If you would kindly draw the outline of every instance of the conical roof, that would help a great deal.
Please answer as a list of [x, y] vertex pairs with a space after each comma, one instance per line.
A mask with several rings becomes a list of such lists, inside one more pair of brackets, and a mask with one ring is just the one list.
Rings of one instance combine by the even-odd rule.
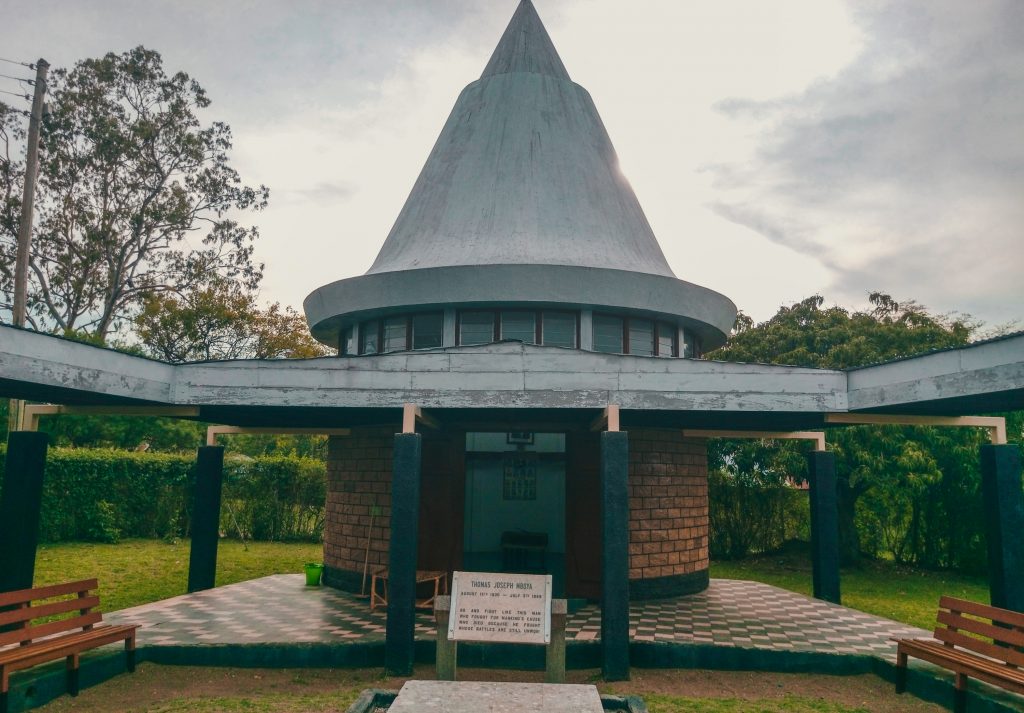
[[530, 0], [522, 0], [481, 76], [463, 90], [382, 249], [367, 274], [458, 265], [541, 264], [607, 268], [673, 276], [633, 190], [621, 172], [614, 149], [589, 93], [572, 82]]
[[531, 1], [522, 0], [502, 36], [480, 78], [502, 74], [521, 72], [546, 75], [569, 81], [570, 77]]
[[455, 346], [459, 310], [492, 309], [562, 310], [577, 313], [580, 349], [592, 349], [591, 314], [602, 313], [637, 315], [673, 323], [697, 336], [708, 350], [722, 344], [735, 319], [736, 305], [717, 292], [674, 278], [633, 190], [621, 173], [615, 152], [589, 93], [571, 80], [530, 0], [522, 0], [480, 77], [463, 90], [373, 265], [365, 275], [335, 281], [311, 292], [303, 304], [313, 336], [335, 347], [344, 334], [380, 326], [379, 318], [443, 311], [445, 347]]

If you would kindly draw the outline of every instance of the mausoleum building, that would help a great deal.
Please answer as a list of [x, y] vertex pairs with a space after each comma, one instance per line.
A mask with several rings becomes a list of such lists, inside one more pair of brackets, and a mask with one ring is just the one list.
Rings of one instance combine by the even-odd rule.
[[[53, 413], [146, 413], [199, 420], [233, 430], [300, 431], [328, 434], [325, 583], [354, 592], [365, 588], [365, 574], [388, 568], [386, 667], [404, 675], [412, 671], [417, 571], [543, 572], [553, 575], [555, 595], [600, 601], [603, 669], [608, 679], [629, 676], [629, 600], [685, 595], [707, 587], [709, 526], [706, 438], [721, 434], [808, 438], [814, 596], [839, 601], [834, 456], [826, 450], [827, 428], [853, 423], [923, 423], [990, 428], [992, 443], [980, 452], [987, 518], [992, 604], [1024, 612], [1024, 520], [1020, 449], [1007, 443], [1002, 419], [972, 415], [1024, 408], [1024, 333], [850, 371], [722, 362], [699, 358], [724, 342], [737, 312], [726, 296], [675, 277], [619, 164], [590, 94], [570, 78], [530, 0], [522, 0], [481, 76], [464, 88], [378, 256], [365, 274], [321, 286], [303, 304], [312, 334], [339, 354], [317, 359], [168, 364], [9, 326], [0, 326], [0, 396], [35, 401], [9, 439], [0, 507], [0, 592], [32, 586], [47, 440], [38, 418]], [[212, 434], [198, 451], [189, 590], [214, 586], [223, 452]]]
[[[588, 92], [572, 81], [531, 3], [522, 1], [480, 78], [464, 88], [375, 262], [365, 275], [332, 283], [311, 293], [304, 304], [313, 335], [345, 357], [364, 358], [387, 353], [410, 353], [411, 360], [449, 359], [466, 348], [502, 343], [459, 358], [459, 380], [489, 386], [473, 361], [502, 361], [527, 351], [539, 361], [560, 362], [563, 373], [593, 369], [587, 361], [617, 362], [627, 355], [645, 361], [690, 358], [723, 344], [737, 312], [733, 303], [716, 292], [675, 278], [633, 191], [621, 172], [612, 144]], [[573, 597], [599, 596], [597, 440], [588, 423], [560, 410], [542, 414], [517, 410], [452, 419], [425, 434], [426, 462], [420, 530], [420, 569], [501, 571], [506, 566], [537, 568], [553, 574], [557, 592]], [[706, 459], [703, 441], [652, 427], [633, 433], [630, 461], [630, 590], [633, 598], [692, 592], [707, 585], [708, 535]], [[368, 534], [373, 567], [386, 564], [390, 490], [390, 430], [368, 427], [331, 439], [326, 553], [327, 581], [341, 587], [360, 589]], [[544, 378], [527, 368], [523, 378]], [[382, 512], [368, 531], [370, 514]]]

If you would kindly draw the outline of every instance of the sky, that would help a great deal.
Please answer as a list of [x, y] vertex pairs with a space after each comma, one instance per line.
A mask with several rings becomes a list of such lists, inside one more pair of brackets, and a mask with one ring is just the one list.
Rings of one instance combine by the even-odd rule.
[[[968, 314], [992, 328], [1024, 325], [1024, 7], [1020, 0], [705, 0], [533, 0], [572, 79], [591, 92], [621, 161], [676, 276], [724, 293], [757, 322], [814, 293], [846, 308], [863, 308], [873, 290], [921, 303], [938, 314]], [[365, 272], [378, 252], [461, 89], [480, 75], [518, 0], [219, 0], [35, 0], [31, 3], [0, 0], [0, 57], [69, 67], [81, 59], [142, 45], [161, 52], [167, 71], [185, 71], [201, 83], [213, 101], [202, 118], [227, 122], [234, 131], [232, 162], [246, 182], [270, 187], [270, 206], [248, 219], [260, 227], [257, 259], [267, 264], [260, 298], [301, 308], [303, 297], [321, 285]]]

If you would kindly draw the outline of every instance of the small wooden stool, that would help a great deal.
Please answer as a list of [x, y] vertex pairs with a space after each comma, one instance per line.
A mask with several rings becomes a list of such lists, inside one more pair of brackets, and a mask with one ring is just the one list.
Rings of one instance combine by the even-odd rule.
[[[443, 571], [418, 571], [416, 573], [416, 584], [433, 581], [434, 585], [433, 595], [423, 600], [417, 600], [415, 607], [420, 608], [432, 609], [436, 598], [439, 594], [447, 595], [447, 573]], [[372, 573], [370, 599], [370, 606], [372, 612], [378, 605], [387, 606], [389, 569], [381, 568]], [[378, 593], [377, 583], [379, 579], [383, 584], [383, 593]]]

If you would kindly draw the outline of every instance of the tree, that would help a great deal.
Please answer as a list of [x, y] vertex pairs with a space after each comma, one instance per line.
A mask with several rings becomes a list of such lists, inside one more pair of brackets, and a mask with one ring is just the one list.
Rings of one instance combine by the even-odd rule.
[[[232, 138], [229, 126], [218, 121], [204, 126], [198, 114], [211, 103], [203, 88], [185, 73], [166, 74], [159, 53], [139, 47], [127, 52], [81, 61], [72, 70], [58, 69], [51, 74], [49, 112], [43, 124], [38, 215], [30, 260], [29, 321], [35, 328], [94, 335], [99, 343], [135, 316], [145, 301], [159, 294], [185, 295], [218, 280], [234, 281], [243, 289], [255, 289], [262, 276], [262, 266], [252, 263], [252, 242], [259, 236], [256, 228], [242, 226], [231, 217], [242, 211], [262, 210], [268, 200], [267, 187], [247, 188], [227, 160]], [[14, 246], [9, 225], [0, 233], [0, 258], [13, 263]], [[5, 272], [1, 289], [9, 300], [12, 286]]]
[[[20, 221], [24, 164], [17, 159], [19, 147], [23, 146], [26, 135], [20, 111], [0, 102], [0, 239], [5, 243], [11, 240], [16, 241], [18, 228]], [[14, 259], [0, 261], [0, 284], [13, 283], [13, 275]]]
[[[957, 513], [956, 503], [978, 503], [979, 497], [964, 498], [977, 489], [977, 448], [985, 437], [975, 430], [864, 426], [830, 430], [829, 443], [837, 458], [838, 497], [841, 552], [845, 563], [857, 561], [863, 546], [857, 529], [858, 502], [870, 492], [875, 496], [870, 503], [874, 538], [896, 554], [907, 551], [918, 564], [952, 566], [960, 561], [965, 545], [957, 517], [942, 518], [941, 513]], [[713, 359], [838, 369], [850, 368], [967, 344], [977, 324], [930, 315], [924, 307], [913, 302], [900, 303], [884, 293], [872, 293], [870, 310], [849, 312], [837, 306], [824, 308], [824, 299], [816, 295], [781, 310], [771, 319], [755, 326], [738, 324], [727, 345], [709, 355]], [[798, 446], [790, 443], [770, 445], [747, 441], [719, 441], [710, 448], [711, 463], [737, 477], [773, 484], [803, 468]], [[945, 518], [945, 533], [935, 536]]]
[[264, 309], [260, 309], [251, 293], [222, 281], [182, 296], [156, 293], [147, 299], [136, 321], [137, 333], [146, 352], [151, 356], [172, 362], [249, 358], [263, 359], [278, 358], [307, 358], [327, 355], [328, 350], [311, 337], [304, 319], [290, 307], [282, 309], [277, 302]]

